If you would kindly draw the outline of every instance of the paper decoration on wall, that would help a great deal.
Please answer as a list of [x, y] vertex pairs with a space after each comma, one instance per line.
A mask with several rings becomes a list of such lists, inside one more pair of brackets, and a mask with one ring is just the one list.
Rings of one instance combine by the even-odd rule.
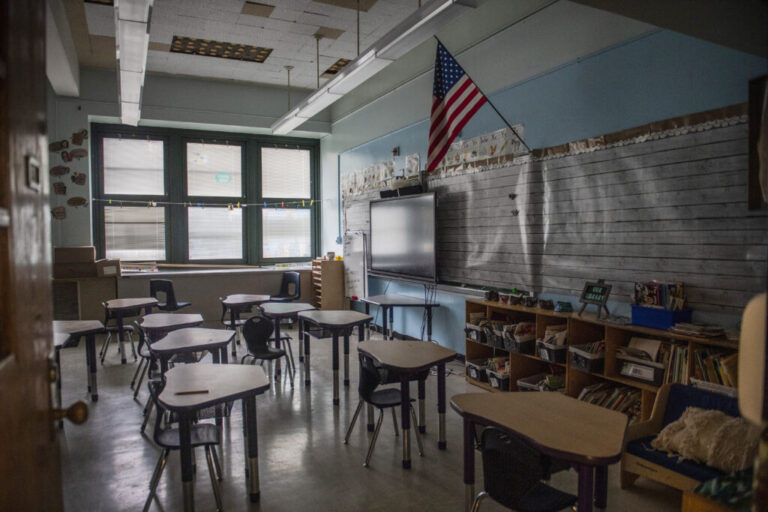
[[66, 140], [56, 141], [49, 144], [49, 151], [53, 152], [57, 152], [67, 148], [69, 147], [69, 141], [65, 139]]
[[54, 219], [58, 220], [62, 220], [66, 218], [66, 208], [62, 206], [60, 206], [51, 209], [51, 213]]
[[78, 159], [86, 157], [88, 154], [87, 150], [82, 148], [77, 148], [70, 151], [70, 156], [73, 158]]
[[357, 194], [386, 187], [388, 181], [394, 178], [394, 160], [389, 160], [368, 167], [360, 171], [352, 172], [344, 174], [341, 179], [342, 194]]
[[[435, 171], [449, 176], [469, 172], [475, 172], [498, 167], [512, 160], [515, 154], [521, 154], [527, 151], [511, 129], [505, 128], [500, 130], [469, 139], [454, 142], [448, 150], [443, 160], [438, 166]], [[514, 125], [515, 130], [523, 137], [523, 125]]]
[[86, 199], [83, 197], [72, 197], [67, 200], [67, 205], [74, 207], [85, 206], [88, 204]]
[[70, 168], [65, 166], [56, 166], [50, 169], [50, 175], [54, 177], [61, 177], [70, 172]]
[[62, 182], [57, 182], [53, 183], [53, 188], [54, 194], [59, 195], [66, 195], [67, 186]]
[[68, 151], [62, 151], [61, 153], [61, 157], [64, 162], [71, 162], [73, 158], [72, 157]]
[[409, 176], [414, 176], [414, 175], [418, 176], [419, 172], [419, 154], [417, 153], [406, 156], [406, 175]]
[[84, 173], [73, 172], [71, 179], [72, 182], [77, 185], [85, 185], [86, 183], [86, 174]]
[[84, 140], [88, 138], [88, 131], [84, 129], [77, 132], [74, 132], [71, 137], [73, 144], [78, 145], [82, 145], [84, 141]]

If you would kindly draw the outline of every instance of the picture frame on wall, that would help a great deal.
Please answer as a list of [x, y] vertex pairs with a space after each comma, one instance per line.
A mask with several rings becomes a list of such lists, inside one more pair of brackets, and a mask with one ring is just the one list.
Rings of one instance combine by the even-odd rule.
[[747, 191], [748, 195], [748, 210], [768, 209], [768, 74], [749, 81], [749, 101], [748, 105], [749, 125], [749, 161]]

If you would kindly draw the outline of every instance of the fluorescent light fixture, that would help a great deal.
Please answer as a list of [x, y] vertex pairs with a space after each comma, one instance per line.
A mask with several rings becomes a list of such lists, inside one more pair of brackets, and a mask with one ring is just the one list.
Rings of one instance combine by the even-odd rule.
[[345, 66], [340, 73], [299, 104], [296, 109], [284, 115], [271, 126], [273, 133], [281, 135], [288, 133], [385, 68], [395, 60], [433, 36], [441, 26], [483, 2], [485, 0], [432, 0], [404, 20], [354, 60]]
[[141, 103], [149, 40], [149, 23], [154, 0], [115, 0], [114, 5], [116, 32], [116, 44], [118, 76], [118, 87], [119, 101], [121, 108], [121, 121], [125, 124], [136, 126], [140, 118]]

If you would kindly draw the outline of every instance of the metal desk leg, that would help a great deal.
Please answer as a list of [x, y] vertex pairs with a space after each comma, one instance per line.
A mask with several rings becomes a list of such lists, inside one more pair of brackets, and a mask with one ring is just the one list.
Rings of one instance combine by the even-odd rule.
[[96, 353], [95, 348], [95, 334], [92, 333], [85, 336], [87, 359], [89, 367], [88, 382], [88, 387], [91, 394], [91, 398], [94, 402], [98, 400], [97, 375]]
[[593, 502], [594, 476], [594, 469], [592, 466], [582, 465], [578, 465], [578, 512], [592, 512]]
[[419, 411], [418, 409], [419, 417], [418, 415], [419, 421], [418, 429], [421, 434], [426, 433], [425, 412], [425, 400], [426, 392], [425, 387], [426, 375], [418, 379], [418, 403]]
[[[370, 304], [366, 302], [365, 305], [365, 313], [366, 315], [370, 315]], [[367, 329], [368, 333], [367, 335], [367, 339], [370, 340], [370, 330], [371, 324], [370, 321], [367, 325]]]
[[426, 308], [427, 316], [427, 340], [430, 341], [432, 340], [432, 310], [431, 306]]
[[332, 358], [333, 380], [333, 405], [339, 405], [339, 334], [337, 330], [334, 330], [332, 336]]
[[237, 358], [237, 351], [236, 347], [237, 343], [238, 335], [236, 324], [237, 319], [239, 315], [236, 311], [234, 307], [230, 307], [230, 325], [232, 329], [235, 333], [235, 335], [232, 339], [232, 348], [231, 352], [233, 357]]
[[304, 362], [304, 347], [303, 342], [304, 338], [303, 333], [303, 321], [297, 316], [298, 331], [299, 349], [299, 359], [300, 363]]
[[474, 452], [474, 438], [472, 421], [465, 417], [463, 419], [463, 432], [464, 444], [463, 448], [464, 470], [463, 476], [465, 487], [465, 512], [471, 512], [474, 496], [475, 463]]
[[304, 350], [305, 358], [304, 365], [305, 377], [304, 382], [305, 386], [310, 386], [310, 336], [308, 330], [303, 333]]
[[[275, 348], [279, 350], [281, 347], [280, 318], [275, 318], [273, 321], [274, 326]], [[277, 358], [275, 361], [275, 377], [276, 381], [280, 378], [281, 374], [281, 358]]]
[[597, 466], [595, 469], [595, 491], [594, 489], [595, 497], [594, 503], [596, 509], [605, 510], [607, 507], [607, 466]]
[[384, 340], [388, 340], [388, 326], [387, 311], [387, 307], [385, 306], [380, 306], [382, 313], [382, 336]]
[[226, 346], [224, 346], [219, 349], [220, 359], [220, 363], [223, 364], [228, 364], [228, 355], [227, 351]]
[[389, 323], [390, 335], [389, 339], [394, 341], [394, 319], [393, 317], [394, 307], [389, 307]]
[[194, 512], [194, 486], [193, 461], [191, 443], [191, 416], [187, 411], [179, 413], [179, 427], [180, 449], [182, 480], [182, 488], [184, 508], [185, 512]]
[[124, 340], [125, 337], [124, 332], [124, 328], [123, 311], [118, 309], [115, 313], [116, 313], [116, 322], [118, 330], [118, 340], [119, 350], [121, 358], [121, 364], [126, 364], [127, 362], [125, 353]]
[[[57, 346], [54, 348], [54, 352], [56, 371], [56, 402], [55, 407], [59, 408], [63, 408], [62, 403], [62, 377], [61, 372], [60, 353], [61, 347]], [[63, 420], [58, 420], [58, 428], [63, 430]]]
[[404, 469], [411, 469], [410, 440], [410, 406], [409, 383], [409, 375], [404, 373], [400, 375], [401, 395], [401, 426], [403, 442], [403, 454], [402, 465]]
[[344, 355], [344, 386], [349, 386], [350, 383], [349, 378], [349, 341], [350, 336], [349, 331], [345, 331], [343, 339], [344, 347], [343, 345]]
[[447, 446], [446, 435], [446, 425], [445, 421], [446, 405], [446, 386], [445, 363], [441, 363], [437, 365], [438, 395], [438, 413], [439, 423], [438, 446], [439, 450], [445, 450]]
[[258, 502], [260, 495], [259, 473], [258, 462], [258, 445], [257, 422], [256, 395], [243, 399], [243, 404], [247, 435], [247, 449], [248, 491], [251, 502]]

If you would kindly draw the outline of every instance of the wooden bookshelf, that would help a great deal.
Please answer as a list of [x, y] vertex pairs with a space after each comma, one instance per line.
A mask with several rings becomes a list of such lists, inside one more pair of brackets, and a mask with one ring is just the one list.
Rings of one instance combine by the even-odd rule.
[[343, 261], [337, 261], [318, 259], [314, 259], [312, 265], [313, 304], [317, 309], [326, 310], [340, 310], [345, 309], [344, 292], [344, 270]]
[[[579, 345], [605, 339], [606, 349], [603, 371], [592, 373], [583, 371], [571, 366], [570, 352], [565, 365], [559, 365], [540, 359], [537, 354], [520, 354], [497, 348], [466, 338], [466, 356], [467, 360], [504, 356], [509, 356], [510, 380], [510, 391], [517, 391], [517, 379], [548, 371], [553, 366], [565, 367], [565, 393], [576, 398], [584, 387], [600, 382], [611, 382], [641, 391], [641, 420], [649, 419], [659, 386], [625, 377], [619, 373], [620, 369], [616, 356], [619, 348], [625, 346], [633, 336], [647, 337], [660, 340], [665, 344], [677, 344], [688, 348], [687, 366], [688, 384], [694, 375], [693, 351], [705, 348], [719, 349], [725, 352], [738, 350], [738, 345], [723, 338], [702, 338], [634, 325], [617, 325], [598, 319], [595, 314], [558, 313], [551, 310], [510, 305], [478, 299], [471, 299], [466, 301], [466, 321], [470, 322], [470, 313], [484, 312], [488, 320], [502, 320], [514, 323], [523, 321], [534, 322], [536, 326], [536, 338], [541, 340], [548, 325], [567, 324], [567, 345]], [[467, 381], [484, 389], [491, 389], [489, 385], [474, 380], [467, 376]]]

